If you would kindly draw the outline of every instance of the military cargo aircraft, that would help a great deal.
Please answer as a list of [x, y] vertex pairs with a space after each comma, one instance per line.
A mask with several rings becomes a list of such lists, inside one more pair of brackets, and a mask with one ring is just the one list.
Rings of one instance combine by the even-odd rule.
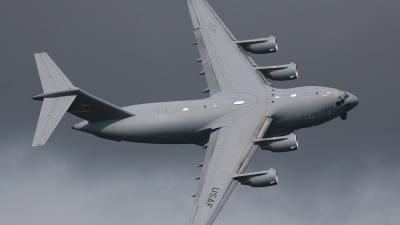
[[277, 172], [273, 169], [249, 173], [243, 173], [258, 148], [274, 152], [290, 152], [298, 149], [298, 141], [294, 131], [304, 128], [313, 127], [339, 117], [346, 119], [348, 111], [357, 106], [358, 100], [356, 96], [348, 92], [334, 88], [309, 86], [285, 89], [275, 88], [270, 81], [286, 81], [298, 78], [298, 69], [295, 63], [273, 66], [259, 66], [251, 59], [250, 54], [270, 54], [278, 51], [277, 38], [273, 36], [248, 40], [237, 40], [210, 6], [205, 0], [187, 0], [194, 29], [194, 33], [200, 57], [197, 61], [202, 63], [203, 69], [198, 75], [204, 75], [208, 87], [202, 92], [209, 93], [210, 97], [198, 100], [154, 103], [119, 107], [92, 95], [73, 85], [46, 53], [38, 53], [34, 55], [44, 93], [32, 98], [43, 102], [32, 146], [35, 147], [44, 145], [62, 117], [67, 112], [85, 120], [71, 127], [73, 129], [89, 133], [109, 140], [148, 143], [173, 144], [197, 144], [206, 150], [196, 191], [189, 225], [212, 224], [233, 190], [237, 183], [254, 187], [264, 187], [276, 185], [278, 181]]

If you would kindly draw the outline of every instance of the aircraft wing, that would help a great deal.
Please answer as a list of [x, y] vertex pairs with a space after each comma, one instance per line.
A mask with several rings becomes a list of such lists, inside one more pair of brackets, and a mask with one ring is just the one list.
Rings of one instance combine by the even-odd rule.
[[249, 112], [244, 115], [232, 120], [227, 119], [223, 126], [213, 131], [210, 136], [204, 161], [193, 205], [189, 223], [191, 225], [208, 225], [212, 224], [236, 185], [238, 181], [233, 178], [244, 172], [254, 153], [258, 146], [253, 141], [262, 129], [264, 123], [267, 119], [264, 115], [265, 103], [263, 102], [253, 103], [254, 107]]
[[204, 70], [200, 72], [200, 75], [205, 75], [208, 87], [203, 92], [210, 92], [211, 95], [220, 92], [230, 93], [235, 92], [248, 92], [252, 90], [259, 90], [265, 87], [266, 81], [259, 74], [255, 68], [257, 66], [244, 49], [240, 45], [236, 44], [236, 39], [224, 24], [208, 3], [204, 0], [187, 0], [188, 5], [194, 29], [196, 40], [200, 55], [200, 60]]

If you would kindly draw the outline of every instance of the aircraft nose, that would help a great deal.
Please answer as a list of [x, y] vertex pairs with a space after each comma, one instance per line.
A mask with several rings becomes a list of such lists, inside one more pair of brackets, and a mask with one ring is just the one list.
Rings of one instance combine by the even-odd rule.
[[349, 104], [350, 102], [351, 109], [355, 108], [358, 104], [359, 103], [359, 99], [353, 94], [349, 93], [349, 97], [350, 96], [348, 100]]

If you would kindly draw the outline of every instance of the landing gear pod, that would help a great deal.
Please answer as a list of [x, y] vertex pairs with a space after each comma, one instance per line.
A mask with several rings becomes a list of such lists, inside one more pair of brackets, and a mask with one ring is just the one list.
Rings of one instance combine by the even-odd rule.
[[278, 50], [277, 38], [273, 36], [269, 36], [271, 37], [263, 38], [234, 42], [239, 45], [240, 45], [247, 51], [254, 54], [265, 54], [277, 52]]

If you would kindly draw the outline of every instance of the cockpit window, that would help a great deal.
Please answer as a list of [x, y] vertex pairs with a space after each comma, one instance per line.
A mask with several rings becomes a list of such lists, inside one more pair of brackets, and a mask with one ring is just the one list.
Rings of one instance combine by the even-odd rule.
[[348, 93], [347, 93], [343, 91], [345, 93], [345, 97], [344, 95], [343, 99], [341, 99], [340, 95], [339, 98], [340, 99], [342, 100], [337, 101], [336, 103], [337, 107], [338, 107], [343, 104], [345, 103], [346, 99], [350, 98], [349, 97]]
[[348, 97], [349, 99], [349, 96], [347, 92], [343, 92], [345, 93], [344, 99], [345, 101]]

